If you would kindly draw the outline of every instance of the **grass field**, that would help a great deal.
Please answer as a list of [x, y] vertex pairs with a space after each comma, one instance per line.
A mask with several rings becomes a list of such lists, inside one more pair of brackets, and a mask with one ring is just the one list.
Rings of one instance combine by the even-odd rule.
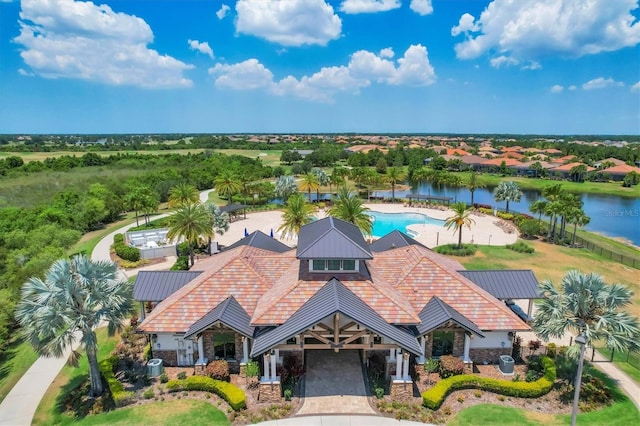
[[34, 350], [28, 342], [22, 340], [19, 333], [15, 333], [4, 356], [0, 360], [0, 401], [1, 403], [13, 387], [36, 360], [38, 356]]

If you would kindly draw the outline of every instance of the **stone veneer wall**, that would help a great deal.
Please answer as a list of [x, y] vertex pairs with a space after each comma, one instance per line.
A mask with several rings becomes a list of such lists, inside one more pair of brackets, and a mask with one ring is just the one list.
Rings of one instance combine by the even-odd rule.
[[158, 350], [154, 349], [153, 354], [154, 358], [159, 358], [163, 360], [163, 366], [177, 366], [177, 350]]
[[463, 330], [456, 330], [454, 333], [453, 350], [452, 355], [458, 357], [462, 357], [464, 354], [464, 336], [465, 334]]
[[[243, 357], [244, 353], [243, 348], [242, 335], [233, 331], [233, 330], [224, 327], [216, 330], [206, 330], [202, 333], [203, 337], [203, 344], [204, 354], [206, 358], [210, 361], [214, 360], [214, 334], [219, 330], [222, 332], [230, 332], [234, 333], [235, 339], [235, 358], [239, 365]], [[197, 344], [196, 342], [194, 354], [197, 352]]]
[[413, 399], [413, 382], [396, 382], [398, 383], [392, 381], [390, 385], [390, 396], [393, 401], [409, 401]]
[[470, 348], [470, 357], [473, 362], [477, 364], [497, 364], [499, 361], [499, 355], [511, 355], [512, 349], [510, 348]]
[[260, 383], [259, 388], [259, 396], [258, 398], [260, 402], [264, 402], [277, 403], [281, 401], [281, 385], [279, 381], [275, 383]]

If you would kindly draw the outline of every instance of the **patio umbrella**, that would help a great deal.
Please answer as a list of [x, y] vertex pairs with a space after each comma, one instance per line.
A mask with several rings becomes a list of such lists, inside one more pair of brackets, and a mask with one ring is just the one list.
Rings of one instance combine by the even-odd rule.
[[270, 232], [270, 237], [273, 238], [274, 236], [273, 229], [271, 229]]
[[244, 236], [247, 237], [249, 235], [246, 227], [244, 230]]

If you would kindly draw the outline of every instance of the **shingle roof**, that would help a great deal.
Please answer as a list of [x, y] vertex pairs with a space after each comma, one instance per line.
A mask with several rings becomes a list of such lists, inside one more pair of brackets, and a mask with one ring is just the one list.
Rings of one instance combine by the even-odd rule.
[[411, 245], [419, 245], [424, 247], [422, 244], [408, 236], [408, 235], [398, 230], [394, 230], [381, 238], [369, 244], [369, 249], [373, 252], [380, 252], [388, 250], [399, 247], [403, 247]]
[[444, 325], [449, 321], [453, 321], [466, 330], [479, 336], [484, 337], [484, 335], [477, 325], [439, 298], [434, 295], [429, 301], [422, 310], [419, 315], [421, 322], [417, 327], [418, 332], [422, 335], [426, 334]]
[[247, 337], [252, 337], [254, 328], [250, 326], [250, 317], [233, 296], [230, 296], [219, 304], [212, 310], [197, 321], [188, 329], [183, 338], [188, 338], [208, 328], [219, 321], [230, 328]]
[[499, 299], [535, 299], [542, 298], [538, 286], [538, 282], [532, 270], [484, 270], [478, 271], [460, 270], [458, 272], [494, 296]]
[[369, 329], [396, 342], [403, 348], [415, 354], [422, 354], [422, 350], [415, 337], [408, 332], [388, 323], [374, 310], [339, 281], [334, 278], [328, 282], [283, 324], [256, 337], [251, 353], [252, 357], [258, 355], [276, 345], [280, 342], [298, 334], [327, 317], [337, 312], [345, 315]]
[[269, 236], [258, 230], [253, 232], [246, 237], [227, 247], [223, 250], [228, 250], [245, 245], [262, 249], [278, 253], [282, 253], [291, 250], [291, 248], [283, 243]]
[[372, 255], [360, 230], [353, 224], [332, 217], [328, 217], [310, 223], [302, 227], [299, 233], [298, 240], [298, 245], [296, 257], [299, 259], [328, 258], [341, 259], [372, 259]]
[[157, 302], [163, 300], [181, 288], [202, 273], [201, 271], [140, 271], [137, 276], [134, 284], [133, 293], [133, 298], [138, 301], [146, 301]]

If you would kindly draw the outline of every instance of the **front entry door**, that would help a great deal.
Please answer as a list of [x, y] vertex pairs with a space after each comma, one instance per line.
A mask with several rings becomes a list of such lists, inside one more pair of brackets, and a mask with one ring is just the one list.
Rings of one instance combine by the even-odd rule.
[[188, 366], [193, 365], [193, 342], [189, 340], [185, 340], [177, 337], [177, 362], [178, 366]]

